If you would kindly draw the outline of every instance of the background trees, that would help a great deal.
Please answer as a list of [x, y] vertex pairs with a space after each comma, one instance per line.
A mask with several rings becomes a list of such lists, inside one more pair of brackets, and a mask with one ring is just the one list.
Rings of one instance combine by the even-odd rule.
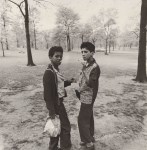
[[89, 41], [90, 39], [90, 37], [92, 33], [92, 29], [91, 25], [87, 23], [88, 24], [82, 24], [84, 25], [80, 24], [79, 27], [79, 32], [78, 30], [79, 35], [80, 40], [81, 38], [81, 43], [85, 41]]
[[67, 47], [65, 45], [66, 41], [65, 43], [66, 37], [66, 36], [63, 26], [58, 26], [54, 29], [53, 33], [52, 38], [53, 43], [56, 45], [61, 46], [65, 48]]
[[26, 44], [25, 36], [25, 32], [24, 21], [20, 13], [19, 15], [15, 16], [15, 20], [13, 21], [12, 22], [11, 28], [12, 28], [13, 43], [14, 47], [19, 48], [24, 48]]
[[[46, 1], [42, 0], [34, 0], [29, 2], [28, 6], [29, 22], [29, 34], [30, 40], [30, 47], [36, 49], [49, 48], [53, 44], [62, 46], [69, 51], [74, 48], [78, 48], [82, 41], [91, 41], [97, 47], [95, 48], [105, 50], [105, 54], [110, 53], [111, 49], [117, 46], [117, 44], [123, 46], [129, 46], [127, 47], [137, 46], [138, 30], [137, 26], [129, 30], [122, 34], [119, 33], [120, 31], [117, 24], [117, 11], [114, 9], [101, 9], [95, 16], [88, 20], [84, 23], [79, 23], [80, 19], [77, 13], [74, 12], [71, 8], [67, 8], [51, 3], [47, 0]], [[11, 33], [7, 32], [8, 37], [13, 36], [9, 34], [13, 34], [15, 36], [11, 45], [15, 45], [18, 48], [27, 46], [28, 40], [26, 40], [26, 45], [24, 42], [25, 38], [24, 37], [24, 32], [26, 34], [25, 21], [21, 22], [21, 20], [26, 20], [24, 19], [25, 13], [25, 0], [6, 0], [12, 3], [11, 8], [13, 8], [16, 6], [19, 8], [21, 16], [17, 17], [18, 13], [16, 17], [12, 17], [10, 28], [11, 28]], [[41, 20], [40, 15], [42, 8], [46, 10], [46, 4], [52, 5], [57, 8], [56, 19], [56, 23], [54, 29], [43, 29], [40, 24], [41, 24]], [[4, 48], [6, 44], [6, 40], [3, 40]], [[27, 53], [30, 55], [30, 49]], [[7, 41], [9, 42], [9, 38]], [[30, 58], [28, 55], [28, 59]], [[50, 20], [50, 18], [47, 19]]]
[[37, 24], [39, 21], [39, 15], [40, 13], [37, 8], [32, 6], [32, 8], [31, 6], [29, 10], [30, 18], [30, 28], [31, 42], [32, 48], [36, 49], [35, 50], [39, 49], [37, 47]]
[[[35, 64], [33, 62], [31, 49], [30, 38], [29, 22], [29, 9], [28, 0], [23, 0], [19, 3], [14, 2], [16, 1], [9, 0], [8, 1], [12, 3], [18, 7], [21, 13], [24, 18], [25, 27], [26, 39], [27, 51], [28, 61], [27, 65], [30, 66], [34, 66]], [[24, 10], [23, 12], [23, 8], [24, 6]]]
[[5, 48], [7, 50], [9, 50], [9, 45], [8, 34], [10, 22], [9, 14], [8, 14], [10, 10], [10, 8], [8, 4], [7, 4], [5, 0], [3, 0], [1, 1], [1, 5], [2, 7], [0, 9], [0, 26], [1, 30], [0, 39], [1, 47], [3, 51], [3, 56], [5, 55], [4, 52]]
[[77, 14], [71, 9], [63, 7], [60, 7], [57, 13], [57, 26], [61, 26], [64, 32], [62, 32], [66, 35], [67, 45], [67, 50], [70, 51], [71, 51], [71, 42], [70, 40], [72, 31], [74, 30], [78, 22], [79, 18], [78, 14]]
[[[136, 80], [142, 82], [146, 80], [146, 26], [147, 22], [146, 1], [142, 0], [141, 15], [140, 28], [139, 25], [139, 20], [138, 22], [139, 15], [133, 16], [126, 24], [126, 28], [121, 32], [118, 27], [117, 17], [118, 13], [116, 9], [102, 9], [90, 19], [83, 23], [81, 21], [79, 25], [80, 19], [78, 13], [74, 12], [71, 8], [66, 7], [62, 7], [61, 5], [54, 4], [47, 0], [35, 0], [31, 1], [25, 0], [1, 0], [0, 3], [1, 4], [0, 11], [0, 40], [1, 48], [3, 52], [3, 56], [5, 56], [5, 50], [11, 49], [13, 46], [17, 48], [27, 48], [27, 57], [28, 61], [27, 65], [34, 65], [32, 56], [31, 47], [35, 49], [47, 49], [53, 45], [57, 45], [61, 46], [68, 51], [79, 48], [81, 43], [85, 41], [90, 41], [96, 46], [96, 50], [103, 50], [106, 54], [110, 53], [113, 48], [122, 47], [121, 51], [128, 48], [133, 50], [133, 46], [137, 48], [139, 44], [138, 64]], [[56, 22], [54, 28], [50, 29], [46, 29], [42, 28], [40, 24], [41, 20], [40, 16], [42, 9], [40, 8], [42, 4], [44, 9], [47, 9], [46, 4], [54, 6], [57, 12], [56, 15]], [[15, 7], [18, 8], [20, 15], [16, 14], [11, 10]], [[49, 20], [51, 18], [46, 18]]]
[[106, 10], [102, 10], [99, 12], [99, 16], [98, 16], [100, 21], [101, 21], [103, 31], [104, 31], [105, 48], [105, 53], [107, 56], [108, 52], [108, 45], [110, 48], [111, 41], [110, 37], [111, 38], [110, 34], [112, 35], [113, 28], [114, 29], [116, 28], [115, 24], [116, 26], [116, 20], [117, 14], [118, 14], [116, 9], [108, 9]]

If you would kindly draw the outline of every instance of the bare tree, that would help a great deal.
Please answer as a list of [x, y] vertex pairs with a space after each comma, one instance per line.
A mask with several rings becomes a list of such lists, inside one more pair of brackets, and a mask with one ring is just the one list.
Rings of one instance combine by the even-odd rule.
[[[110, 44], [110, 36], [111, 38], [110, 34], [112, 29], [111, 30], [111, 26], [115, 24], [115, 23], [114, 19], [109, 19], [104, 25], [105, 35], [106, 49], [105, 53], [107, 56], [108, 52], [107, 53], [108, 49], [108, 45]], [[109, 46], [109, 48], [110, 48], [110, 47]]]
[[109, 37], [109, 54], [111, 50], [111, 47], [113, 47], [113, 52], [114, 50], [114, 48], [116, 43], [116, 39], [118, 35], [118, 29], [116, 27], [114, 30], [113, 28], [110, 32]]
[[50, 35], [49, 31], [44, 31], [43, 34], [45, 42], [46, 47], [45, 45], [46, 49], [49, 49], [49, 46], [50, 42], [49, 44], [50, 40]]
[[139, 24], [137, 24], [135, 28], [132, 32], [132, 34], [133, 32], [138, 40], [139, 37]]
[[[15, 1], [9, 0], [8, 1], [16, 5], [19, 9], [23, 17], [24, 17], [25, 27], [26, 38], [27, 52], [28, 61], [27, 66], [35, 66], [35, 64], [33, 62], [31, 48], [30, 43], [30, 39], [29, 24], [29, 17], [28, 4], [28, 0], [23, 0], [19, 3], [21, 4], [16, 3]], [[24, 10], [23, 12], [22, 6], [24, 4]]]
[[37, 24], [39, 19], [38, 15], [39, 17], [39, 12], [37, 8], [35, 7], [31, 7], [29, 11], [30, 13], [30, 27], [32, 27], [33, 37], [31, 40], [32, 40], [32, 44], [34, 41], [34, 45], [33, 43], [35, 50], [39, 49], [37, 47]]
[[104, 37], [105, 41], [105, 54], [108, 55], [108, 51], [109, 39], [111, 30], [115, 27], [114, 26], [116, 23], [115, 18], [116, 20], [117, 14], [117, 10], [115, 9], [108, 9], [106, 10], [101, 10], [98, 17], [101, 22], [102, 26], [103, 29], [105, 34], [105, 39]]
[[12, 27], [13, 35], [14, 36], [15, 36], [14, 42], [15, 40], [16, 43], [16, 47], [18, 48], [22, 46], [24, 47], [25, 43], [25, 35], [24, 22], [22, 17], [21, 14], [18, 14], [14, 20], [11, 26]]
[[6, 48], [6, 50], [9, 50], [8, 36], [7, 32], [8, 34], [7, 28], [8, 30], [9, 20], [8, 14], [9, 8], [5, 0], [3, 0], [2, 3], [2, 10], [0, 16], [1, 28], [3, 28], [2, 33], [3, 31], [3, 38], [5, 39], [5, 43], [4, 41]]
[[140, 31], [139, 44], [138, 62], [137, 75], [135, 80], [140, 82], [144, 82], [147, 81], [146, 70], [146, 39], [147, 23], [147, 2], [146, 0], [142, 0], [141, 11], [140, 27]]
[[70, 36], [71, 32], [75, 27], [77, 23], [77, 22], [79, 19], [78, 14], [74, 13], [75, 12], [71, 9], [63, 7], [60, 7], [57, 14], [57, 24], [58, 26], [62, 26], [64, 28], [64, 32], [66, 36], [67, 44], [67, 50], [70, 51], [71, 51], [71, 45]]
[[54, 29], [52, 39], [54, 44], [57, 45], [62, 46], [63, 40], [64, 42], [66, 38], [63, 27], [62, 26], [58, 26]]
[[1, 37], [0, 41], [3, 54], [3, 57], [5, 57], [5, 56], [4, 45], [3, 47], [4, 43], [2, 36]]
[[79, 25], [79, 36], [82, 42], [87, 41], [89, 41], [89, 39], [92, 33], [92, 28], [90, 24], [87, 24], [83, 25]]

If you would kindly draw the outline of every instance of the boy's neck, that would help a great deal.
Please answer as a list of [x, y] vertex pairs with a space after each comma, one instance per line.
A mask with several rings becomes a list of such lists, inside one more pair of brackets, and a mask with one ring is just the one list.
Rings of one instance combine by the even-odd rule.
[[92, 62], [94, 59], [93, 57], [90, 57], [87, 61], [88, 64]]
[[51, 63], [55, 69], [59, 70], [58, 65], [54, 65], [56, 64]]

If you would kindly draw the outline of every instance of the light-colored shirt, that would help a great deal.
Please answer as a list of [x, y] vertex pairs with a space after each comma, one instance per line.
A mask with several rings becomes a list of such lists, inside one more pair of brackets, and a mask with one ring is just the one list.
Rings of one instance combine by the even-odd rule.
[[54, 70], [57, 76], [57, 81], [58, 87], [57, 85], [58, 89], [58, 94], [59, 98], [63, 98], [65, 96], [65, 92], [64, 83], [65, 79], [63, 75], [56, 69], [53, 67]]
[[[86, 104], [90, 104], [92, 103], [93, 93], [93, 88], [88, 86], [86, 82], [87, 79], [89, 81], [90, 74], [91, 72], [97, 65], [96, 63], [93, 63], [93, 65], [85, 64], [85, 67], [83, 71], [81, 72], [79, 80], [79, 84], [80, 100], [81, 102]], [[84, 70], [84, 74], [83, 72]]]

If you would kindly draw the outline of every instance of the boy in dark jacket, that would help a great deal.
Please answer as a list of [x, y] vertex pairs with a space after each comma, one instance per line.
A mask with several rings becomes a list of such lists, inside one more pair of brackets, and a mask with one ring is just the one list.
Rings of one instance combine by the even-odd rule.
[[[65, 79], [61, 73], [60, 74], [59, 69], [58, 67], [61, 63], [63, 55], [63, 51], [62, 47], [54, 46], [55, 47], [51, 47], [49, 51], [49, 58], [51, 62], [45, 72], [43, 77], [44, 95], [44, 99], [46, 103], [47, 108], [49, 111], [49, 117], [54, 120], [55, 119], [55, 115], [59, 115], [59, 117], [61, 124], [61, 134], [56, 137], [50, 137], [49, 148], [49, 150], [58, 150], [60, 149], [65, 150], [69, 150], [71, 147], [71, 141], [70, 134], [71, 128], [69, 120], [63, 103], [63, 99], [66, 95], [65, 87], [71, 84], [72, 80], [66, 80], [65, 82]], [[60, 136], [60, 147], [62, 148], [58, 148], [58, 144], [59, 138]]]
[[94, 145], [93, 142], [95, 141], [94, 136], [94, 125], [93, 108], [94, 102], [96, 98], [98, 90], [99, 83], [100, 69], [98, 65], [93, 57], [95, 51], [95, 47], [92, 43], [88, 42], [83, 42], [81, 45], [81, 51], [83, 59], [85, 62], [82, 69], [79, 80], [79, 93], [76, 91], [79, 98], [81, 102], [80, 113], [79, 111], [78, 122], [79, 130], [81, 141], [80, 145], [85, 146], [87, 150], [91, 150], [94, 149]]

